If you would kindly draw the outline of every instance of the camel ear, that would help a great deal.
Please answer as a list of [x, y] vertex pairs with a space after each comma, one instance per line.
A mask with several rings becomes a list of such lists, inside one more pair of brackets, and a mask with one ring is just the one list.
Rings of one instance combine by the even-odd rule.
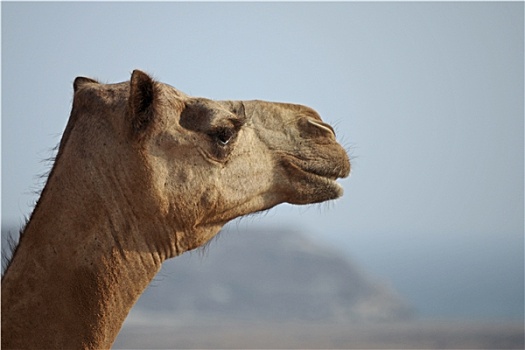
[[140, 132], [146, 129], [152, 123], [154, 116], [154, 109], [156, 94], [156, 90], [155, 81], [147, 74], [139, 70], [134, 70], [131, 77], [130, 84], [130, 93], [128, 105], [129, 111], [131, 117], [132, 127], [135, 132]]
[[98, 84], [98, 81], [95, 80], [90, 78], [80, 76], [75, 79], [73, 84], [74, 92], [77, 92], [81, 87], [91, 83], [92, 84], [93, 83]]

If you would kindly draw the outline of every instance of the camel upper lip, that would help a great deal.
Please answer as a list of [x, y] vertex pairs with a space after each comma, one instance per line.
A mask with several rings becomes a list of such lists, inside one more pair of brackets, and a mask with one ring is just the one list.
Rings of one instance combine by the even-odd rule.
[[316, 161], [300, 161], [297, 165], [301, 167], [301, 169], [307, 172], [323, 177], [335, 180], [342, 178], [346, 178], [350, 172], [350, 168], [347, 160], [339, 159], [331, 159], [329, 162], [327, 161], [320, 162]]
[[304, 172], [330, 180], [335, 181], [341, 178], [345, 178], [349, 175], [350, 171], [349, 167], [339, 163], [335, 162], [331, 162], [331, 164], [321, 164], [318, 162], [301, 159], [293, 155], [289, 155], [289, 156], [285, 158], [287, 163], [299, 169]]

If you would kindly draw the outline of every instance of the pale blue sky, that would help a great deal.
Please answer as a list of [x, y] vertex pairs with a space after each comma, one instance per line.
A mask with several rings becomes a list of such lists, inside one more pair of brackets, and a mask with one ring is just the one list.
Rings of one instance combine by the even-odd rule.
[[73, 79], [81, 74], [108, 82], [128, 81], [131, 70], [140, 68], [189, 94], [218, 99], [260, 99], [301, 103], [315, 108], [326, 121], [335, 124], [339, 139], [352, 150], [353, 170], [351, 178], [342, 181], [346, 195], [334, 203], [307, 208], [284, 205], [263, 216], [243, 220], [232, 228], [279, 224], [299, 229], [325, 244], [336, 246], [377, 276], [388, 281], [426, 316], [523, 318], [524, 151], [523, 3], [74, 3], [2, 3], [2, 222], [19, 224], [37, 198], [31, 191], [40, 187], [37, 177], [49, 168], [41, 160], [50, 157], [70, 114]]

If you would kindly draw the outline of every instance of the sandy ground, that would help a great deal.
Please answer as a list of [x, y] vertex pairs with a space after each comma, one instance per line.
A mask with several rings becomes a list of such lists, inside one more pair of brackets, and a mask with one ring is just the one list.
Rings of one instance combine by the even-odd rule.
[[155, 326], [129, 322], [122, 330], [113, 348], [118, 349], [198, 349], [235, 349], [252, 349], [372, 349], [524, 349], [524, 331], [522, 323], [476, 323], [433, 321], [416, 321], [401, 323], [363, 324], [314, 324], [286, 323], [274, 324], [268, 323], [207, 321], [198, 323], [172, 324], [160, 322]]

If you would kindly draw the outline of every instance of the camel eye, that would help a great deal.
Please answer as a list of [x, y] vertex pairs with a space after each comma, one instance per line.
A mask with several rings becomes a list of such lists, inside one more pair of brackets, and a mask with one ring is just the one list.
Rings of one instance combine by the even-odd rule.
[[220, 146], [227, 146], [233, 138], [234, 136], [234, 132], [233, 130], [224, 128], [225, 129], [220, 129], [215, 133], [214, 133], [213, 137], [217, 142]]

